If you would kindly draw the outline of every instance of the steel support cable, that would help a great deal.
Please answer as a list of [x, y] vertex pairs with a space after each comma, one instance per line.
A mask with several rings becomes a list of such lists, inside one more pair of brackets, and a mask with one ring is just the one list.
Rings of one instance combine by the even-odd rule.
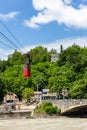
[[[24, 52], [16, 45], [15, 44], [15, 43], [11, 41], [8, 37], [1, 32], [0, 33], [4, 38], [5, 38], [18, 49], [22, 52]], [[15, 50], [15, 49], [14, 48], [14, 50]]]
[[14, 48], [7, 44], [1, 41], [0, 42], [0, 43], [14, 50]]
[[0, 21], [1, 23], [6, 29], [10, 34], [11, 36], [12, 34], [12, 36], [15, 40], [15, 41], [19, 43], [19, 44], [23, 49], [26, 53], [27, 52], [20, 42], [19, 41], [15, 36], [5, 24], [1, 19]]

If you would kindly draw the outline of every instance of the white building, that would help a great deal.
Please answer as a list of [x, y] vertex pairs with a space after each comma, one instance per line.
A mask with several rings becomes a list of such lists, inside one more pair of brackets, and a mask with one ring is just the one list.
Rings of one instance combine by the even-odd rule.
[[59, 58], [59, 54], [51, 54], [51, 62], [56, 62], [58, 59]]

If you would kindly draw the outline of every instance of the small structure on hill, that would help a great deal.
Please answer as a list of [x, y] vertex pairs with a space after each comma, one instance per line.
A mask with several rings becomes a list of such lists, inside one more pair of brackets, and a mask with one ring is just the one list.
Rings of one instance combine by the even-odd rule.
[[11, 92], [8, 93], [8, 94], [4, 96], [4, 100], [3, 98], [4, 103], [15, 103], [19, 101], [18, 97], [15, 93]]
[[42, 94], [42, 100], [53, 100], [57, 99], [57, 93], [55, 92], [52, 93]]
[[51, 54], [51, 62], [56, 62], [59, 58], [59, 54]]
[[31, 99], [35, 101], [50, 100], [54, 100], [57, 99], [58, 95], [57, 92], [53, 92], [51, 93], [50, 94], [49, 89], [42, 89], [42, 91], [38, 91], [34, 92], [34, 97]]
[[40, 91], [35, 91], [34, 94], [33, 100], [37, 101], [41, 101], [42, 97], [42, 92]]

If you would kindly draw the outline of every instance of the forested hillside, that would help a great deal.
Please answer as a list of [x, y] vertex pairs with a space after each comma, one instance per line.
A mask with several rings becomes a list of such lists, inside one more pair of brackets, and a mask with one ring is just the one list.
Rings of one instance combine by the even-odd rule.
[[44, 88], [48, 88], [51, 92], [55, 92], [55, 91], [61, 94], [61, 92], [63, 89], [67, 89], [69, 93], [67, 98], [87, 98], [87, 49], [86, 47], [82, 48], [81, 47], [74, 44], [74, 45], [70, 47], [65, 50], [64, 51], [62, 47], [62, 50], [59, 55], [58, 61], [52, 63], [51, 60], [51, 54], [57, 54], [57, 50], [52, 49], [49, 53], [47, 50], [47, 49], [41, 46], [39, 46], [35, 48], [30, 50], [28, 53], [30, 53], [31, 59], [31, 77], [29, 78], [24, 78], [23, 73], [24, 64], [27, 60], [28, 59], [24, 55], [17, 51], [15, 51], [12, 55], [8, 56], [8, 59], [6, 60], [0, 61], [0, 100], [2, 100], [3, 96], [8, 92], [13, 92], [17, 94], [20, 98], [22, 97], [22, 93], [25, 88], [30, 88], [34, 90], [41, 90]]

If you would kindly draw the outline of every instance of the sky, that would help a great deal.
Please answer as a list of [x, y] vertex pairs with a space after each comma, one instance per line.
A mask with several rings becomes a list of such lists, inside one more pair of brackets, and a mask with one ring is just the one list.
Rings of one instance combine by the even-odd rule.
[[[52, 49], [56, 49], [58, 53], [59, 51], [60, 53], [60, 46], [62, 43], [64, 50], [68, 47], [73, 45], [74, 43], [82, 47], [87, 47], [87, 0], [0, 0], [0, 59], [2, 60], [7, 58], [9, 54], [13, 53], [16, 48], [20, 52], [25, 53], [31, 49], [36, 48], [34, 47], [41, 46], [46, 47], [49, 51]], [[16, 40], [14, 38], [15, 36]]]

